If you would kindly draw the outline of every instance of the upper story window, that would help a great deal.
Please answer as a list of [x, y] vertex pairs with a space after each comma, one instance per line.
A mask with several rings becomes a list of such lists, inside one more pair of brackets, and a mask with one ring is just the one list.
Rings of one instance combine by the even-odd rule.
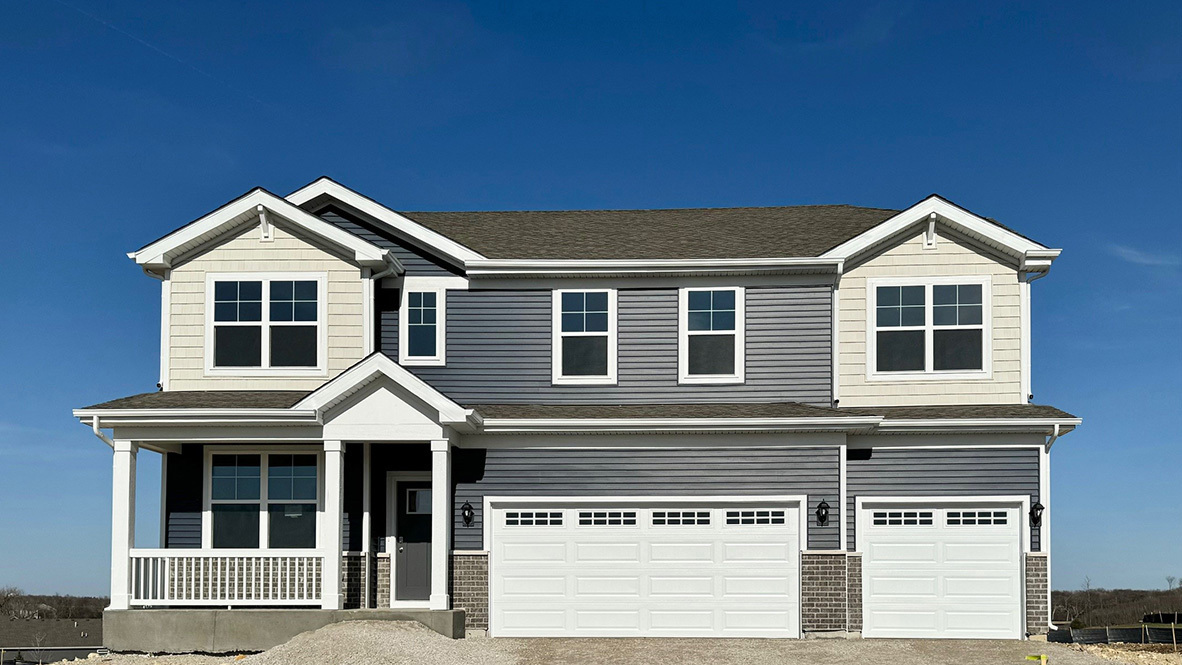
[[595, 290], [579, 291], [557, 290], [553, 296], [553, 337], [552, 378], [554, 384], [608, 384], [616, 382], [617, 360], [617, 323], [616, 319], [617, 295], [616, 290]]
[[252, 454], [214, 454], [209, 457], [209, 545], [214, 548], [247, 549], [262, 548], [314, 548], [316, 544], [316, 514], [318, 506], [318, 457], [315, 453], [303, 454], [256, 453]]
[[440, 366], [445, 364], [445, 346], [446, 342], [445, 323], [446, 290], [435, 288], [419, 288], [408, 280], [401, 298], [399, 325], [400, 330], [399, 359], [400, 363], [406, 365]]
[[211, 373], [240, 374], [305, 374], [322, 372], [324, 364], [323, 323], [324, 276], [320, 275], [292, 274], [272, 275], [209, 275], [207, 291], [212, 308], [207, 314], [207, 371]]
[[681, 383], [742, 383], [744, 379], [745, 339], [745, 290], [741, 288], [688, 288], [680, 290], [679, 323], [679, 379]]
[[991, 292], [989, 279], [967, 277], [958, 279], [920, 280], [868, 280], [870, 322], [868, 340], [869, 375], [873, 378], [986, 378], [989, 374], [990, 344], [989, 303], [986, 295]]

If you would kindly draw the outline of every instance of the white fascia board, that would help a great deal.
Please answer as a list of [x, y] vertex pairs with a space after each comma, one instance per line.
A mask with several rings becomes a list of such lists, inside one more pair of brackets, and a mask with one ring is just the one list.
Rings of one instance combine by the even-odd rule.
[[337, 376], [299, 401], [292, 409], [310, 409], [319, 413], [351, 394], [361, 387], [382, 376], [389, 379], [438, 411], [442, 424], [479, 425], [479, 416], [472, 409], [465, 409], [383, 354], [375, 353]]
[[283, 199], [262, 189], [256, 189], [153, 243], [127, 255], [142, 266], [168, 268], [177, 255], [187, 253], [207, 239], [211, 239], [222, 231], [257, 216], [260, 207], [316, 236], [349, 252], [357, 263], [368, 267], [389, 266], [397, 272], [404, 272], [403, 267], [389, 251], [324, 221]]
[[561, 277], [684, 276], [719, 274], [738, 275], [811, 273], [841, 273], [843, 265], [842, 259], [802, 257], [781, 258], [715, 259], [630, 259], [626, 260], [506, 259], [486, 259], [469, 262], [466, 266], [466, 273], [471, 279], [505, 277], [521, 278], [540, 277]]
[[820, 258], [834, 258], [848, 260], [872, 248], [912, 225], [927, 219], [934, 213], [942, 221], [970, 235], [983, 239], [1015, 256], [1021, 261], [1024, 270], [1046, 270], [1062, 250], [1048, 248], [1008, 230], [988, 220], [967, 211], [937, 196], [932, 196], [899, 213], [867, 231], [822, 254]]
[[965, 430], [984, 431], [1004, 429], [1010, 431], [1042, 431], [1051, 430], [1056, 426], [1067, 429], [1073, 429], [1082, 423], [1082, 419], [1076, 418], [1066, 419], [1044, 418], [976, 418], [972, 419], [884, 419], [878, 428], [881, 432], [922, 431], [961, 431]]
[[775, 431], [831, 431], [860, 432], [872, 430], [882, 419], [878, 417], [858, 418], [610, 418], [562, 419], [526, 419], [484, 418], [482, 432], [487, 433], [584, 433], [661, 432]]
[[286, 200], [296, 206], [300, 206], [320, 196], [328, 196], [362, 213], [387, 226], [390, 231], [425, 249], [433, 250], [465, 267], [470, 261], [484, 259], [484, 256], [461, 244], [420, 224], [401, 214], [373, 200], [326, 177], [323, 177], [286, 196]]

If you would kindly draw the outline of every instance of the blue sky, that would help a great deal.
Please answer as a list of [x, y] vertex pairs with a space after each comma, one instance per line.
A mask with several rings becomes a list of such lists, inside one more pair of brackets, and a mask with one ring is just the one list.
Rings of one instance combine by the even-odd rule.
[[[1036, 399], [1084, 416], [1086, 426], [1056, 443], [1053, 453], [1054, 587], [1077, 588], [1087, 574], [1097, 586], [1163, 587], [1166, 574], [1182, 576], [1182, 439], [1176, 424], [1182, 404], [1182, 234], [1176, 203], [1182, 182], [1182, 5], [1172, 2], [1047, 4], [1015, 3], [550, 3], [155, 3], [4, 0], [0, 36], [0, 194], [5, 202], [0, 262], [7, 313], [0, 326], [0, 582], [39, 592], [105, 593], [108, 587], [110, 451], [69, 416], [69, 408], [153, 389], [157, 378], [159, 287], [122, 254], [258, 185], [284, 194], [324, 173], [400, 209], [618, 208], [836, 203], [902, 208], [934, 191], [1065, 251], [1048, 277], [1034, 285], [1034, 378]], [[140, 543], [157, 539], [158, 456], [145, 453], [141, 462]]]

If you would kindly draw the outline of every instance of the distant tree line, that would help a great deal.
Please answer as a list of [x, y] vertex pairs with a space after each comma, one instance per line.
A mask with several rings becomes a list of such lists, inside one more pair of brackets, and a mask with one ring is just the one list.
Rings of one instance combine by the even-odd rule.
[[1174, 576], [1166, 576], [1167, 588], [1162, 590], [1104, 589], [1092, 587], [1090, 578], [1086, 578], [1079, 591], [1052, 591], [1053, 620], [1057, 623], [1067, 624], [1075, 628], [1112, 626], [1138, 624], [1149, 614], [1182, 612], [1182, 587]]
[[0, 587], [0, 619], [78, 619], [101, 618], [103, 610], [109, 603], [107, 597], [92, 597], [61, 595], [34, 595], [26, 594], [17, 587]]

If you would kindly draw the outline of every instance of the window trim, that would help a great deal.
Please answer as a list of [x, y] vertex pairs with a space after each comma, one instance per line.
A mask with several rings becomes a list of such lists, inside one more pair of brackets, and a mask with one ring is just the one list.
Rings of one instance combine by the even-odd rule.
[[[881, 382], [980, 380], [990, 380], [993, 374], [992, 277], [988, 275], [958, 276], [890, 277], [866, 279], [866, 381]], [[877, 299], [877, 288], [881, 286], [923, 286], [925, 290], [925, 324], [923, 328], [925, 344], [925, 369], [920, 371], [881, 372], [877, 370]], [[934, 330], [977, 329], [979, 326], [935, 326], [933, 314], [933, 286], [980, 285], [982, 290], [982, 370], [934, 370]]]
[[[327, 358], [327, 317], [328, 307], [327, 272], [247, 272], [243, 273], [205, 273], [204, 350], [204, 376], [284, 377], [308, 377], [327, 376]], [[270, 284], [274, 281], [317, 281], [317, 318], [316, 325], [317, 355], [317, 365], [313, 367], [270, 367]], [[215, 329], [214, 284], [221, 281], [262, 281], [262, 317], [258, 324], [261, 328], [260, 367], [220, 367], [215, 365]], [[305, 326], [309, 322], [297, 322]]]
[[[436, 281], [420, 280], [410, 277], [406, 277], [401, 287], [399, 297], [398, 332], [398, 346], [399, 364], [406, 366], [446, 366], [446, 312], [447, 288]], [[436, 354], [432, 356], [409, 356], [409, 296], [410, 292], [421, 293], [434, 293], [436, 297]]]
[[[618, 381], [618, 290], [610, 288], [578, 288], [574, 289], [552, 289], [551, 348], [552, 385], [615, 385]], [[603, 336], [604, 332], [576, 332], [564, 333], [561, 328], [561, 305], [562, 295], [566, 293], [590, 293], [599, 292], [606, 293], [608, 298], [607, 351], [607, 374], [603, 376], [566, 376], [562, 374], [562, 340], [564, 336], [581, 337]]]
[[[206, 445], [203, 456], [203, 503], [201, 525], [201, 548], [212, 551], [213, 523], [212, 505], [217, 504], [243, 504], [256, 503], [259, 508], [259, 551], [295, 552], [307, 554], [321, 550], [321, 543], [324, 508], [324, 447], [310, 446], [250, 447], [238, 446], [220, 446]], [[268, 504], [268, 461], [271, 454], [280, 455], [315, 455], [317, 472], [316, 522], [315, 539], [312, 548], [270, 548], [269, 543], [270, 527]], [[256, 500], [223, 500], [213, 501], [212, 496], [212, 458], [216, 455], [260, 455], [260, 497]], [[308, 501], [276, 500], [277, 504], [309, 503]], [[232, 552], [234, 548], [221, 548], [217, 551]], [[245, 548], [250, 551], [257, 551], [252, 548]]]
[[[739, 286], [708, 286], [704, 287], [683, 287], [679, 289], [678, 306], [678, 384], [743, 384], [745, 380], [745, 337], [746, 319], [745, 312], [746, 288]], [[735, 329], [732, 333], [728, 331], [688, 331], [688, 309], [689, 293], [694, 292], [731, 290], [735, 292]], [[689, 336], [694, 335], [713, 335], [715, 334], [733, 334], [735, 338], [735, 373], [722, 375], [689, 375]]]

